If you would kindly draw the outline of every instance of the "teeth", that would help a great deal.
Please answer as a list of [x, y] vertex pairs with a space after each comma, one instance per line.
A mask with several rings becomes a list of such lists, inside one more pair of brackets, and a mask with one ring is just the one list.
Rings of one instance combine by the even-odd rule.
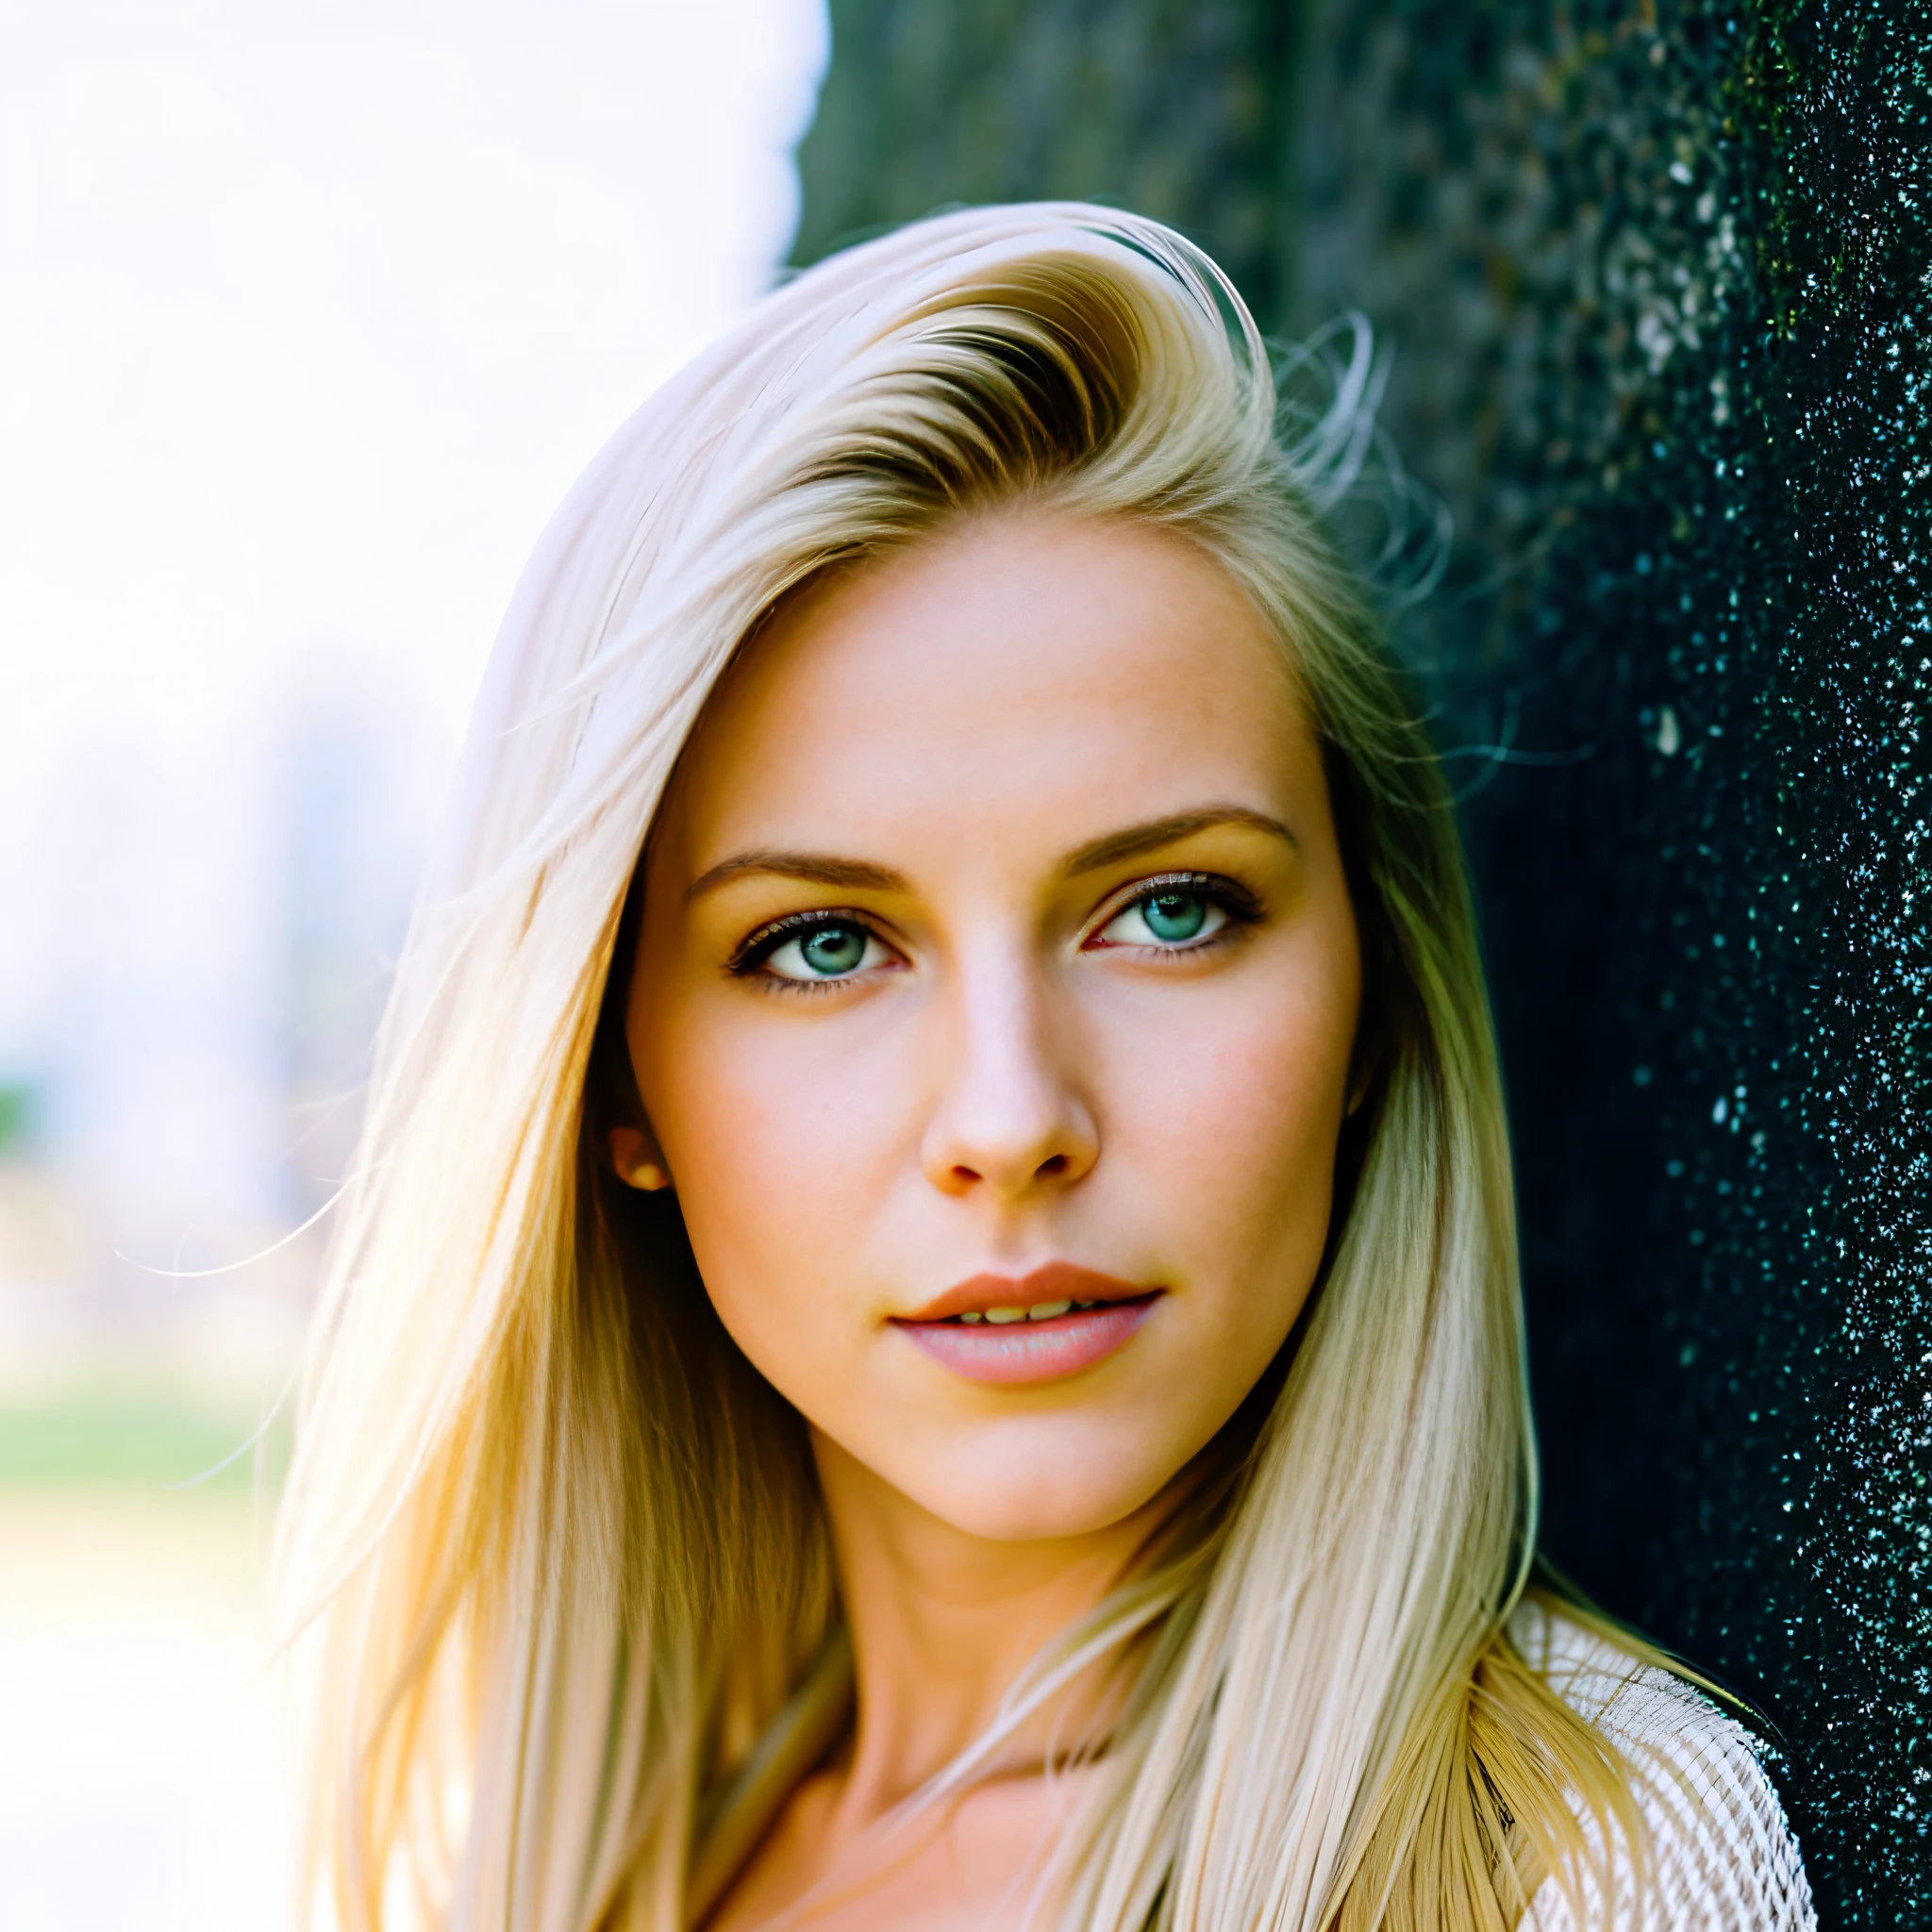
[[1096, 1302], [1063, 1299], [1036, 1305], [1030, 1307], [1004, 1307], [979, 1311], [963, 1312], [956, 1318], [960, 1324], [973, 1324], [983, 1323], [1001, 1325], [1025, 1321], [1047, 1321], [1063, 1315], [1073, 1309], [1086, 1309], [1098, 1306]]

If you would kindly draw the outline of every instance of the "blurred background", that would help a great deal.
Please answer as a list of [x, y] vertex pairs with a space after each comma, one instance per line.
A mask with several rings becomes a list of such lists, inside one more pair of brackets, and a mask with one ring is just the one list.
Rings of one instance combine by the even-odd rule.
[[326, 1205], [357, 1120], [362, 1062], [419, 863], [498, 616], [544, 518], [604, 439], [644, 395], [768, 285], [797, 224], [793, 145], [809, 117], [827, 42], [818, 0], [628, 0], [626, 5], [70, 0], [0, 10], [0, 1925], [12, 1932], [139, 1927], [260, 1932], [280, 1923], [277, 1818], [255, 1589], [286, 1435], [285, 1397]]
[[281, 1404], [391, 953], [494, 624], [546, 513], [617, 421], [788, 265], [952, 203], [1058, 194], [1117, 201], [1179, 225], [1217, 254], [1278, 341], [1358, 310], [1376, 331], [1391, 445], [1455, 528], [1434, 594], [1387, 602], [1459, 793], [1498, 1011], [1516, 1145], [1547, 1554], [1593, 1595], [1753, 1701], [1829, 1928], [1932, 1925], [1932, 86], [1924, 22], [1885, 0], [578, 0], [503, 5], [0, 0], [0, 1928], [275, 1926], [277, 1844], [254, 1592], [288, 1426]]

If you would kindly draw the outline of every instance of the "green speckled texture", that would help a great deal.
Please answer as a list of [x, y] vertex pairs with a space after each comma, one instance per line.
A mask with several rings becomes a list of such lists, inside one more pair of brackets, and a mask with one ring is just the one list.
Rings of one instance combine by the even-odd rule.
[[1447, 577], [1400, 633], [1436, 693], [1478, 874], [1517, 1135], [1550, 1555], [1590, 1591], [1757, 1704], [1826, 1926], [1932, 1925], [1932, 440], [1927, 421], [1932, 292], [1932, 17], [1912, 4], [1568, 6], [1539, 0], [1307, 0], [1306, 5], [833, 0], [834, 70], [803, 158], [806, 259], [842, 236], [954, 201], [1036, 194], [1100, 195], [1177, 223], [1223, 257], [1270, 327], [1303, 333], [1346, 307], [1363, 309], [1395, 359], [1384, 418], [1410, 469], [1451, 508], [1457, 532]]

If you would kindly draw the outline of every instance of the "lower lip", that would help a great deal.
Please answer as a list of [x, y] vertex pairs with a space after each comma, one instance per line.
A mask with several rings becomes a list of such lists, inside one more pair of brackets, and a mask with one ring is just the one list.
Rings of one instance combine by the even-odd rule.
[[1099, 1363], [1121, 1349], [1143, 1324], [1159, 1296], [1156, 1294], [1123, 1302], [1100, 1305], [1041, 1321], [966, 1324], [956, 1322], [899, 1322], [894, 1324], [919, 1348], [941, 1364], [969, 1379], [988, 1384], [1017, 1385], [1061, 1379]]

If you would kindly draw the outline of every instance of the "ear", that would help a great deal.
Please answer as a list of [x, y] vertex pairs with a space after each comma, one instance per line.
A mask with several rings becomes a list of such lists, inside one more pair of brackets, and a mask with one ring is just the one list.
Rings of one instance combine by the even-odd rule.
[[630, 1124], [611, 1128], [607, 1138], [613, 1170], [627, 1185], [641, 1191], [659, 1191], [673, 1185], [662, 1155], [649, 1132]]

